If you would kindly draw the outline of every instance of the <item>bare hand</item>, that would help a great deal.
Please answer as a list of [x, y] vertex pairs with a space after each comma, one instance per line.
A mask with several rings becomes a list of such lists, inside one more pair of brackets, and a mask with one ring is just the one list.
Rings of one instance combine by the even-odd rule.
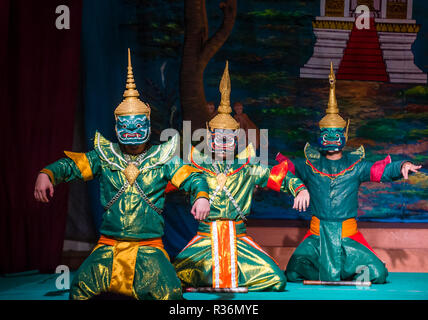
[[50, 180], [48, 175], [44, 173], [39, 173], [35, 184], [34, 195], [35, 199], [40, 202], [46, 203], [50, 202], [47, 196], [47, 191], [49, 191], [50, 198], [51, 197], [53, 197], [54, 193], [54, 188]]
[[299, 212], [304, 211], [309, 207], [310, 200], [310, 196], [308, 191], [306, 189], [302, 189], [295, 198], [294, 201], [293, 209], [299, 210]]
[[408, 177], [409, 171], [414, 172], [418, 172], [418, 168], [419, 170], [422, 166], [421, 165], [417, 166], [413, 164], [410, 162], [405, 162], [402, 166], [401, 171], [402, 176], [403, 174], [404, 179], [408, 179]]
[[200, 221], [205, 220], [208, 216], [210, 212], [210, 205], [209, 201], [205, 198], [198, 198], [194, 203], [191, 212], [195, 219]]

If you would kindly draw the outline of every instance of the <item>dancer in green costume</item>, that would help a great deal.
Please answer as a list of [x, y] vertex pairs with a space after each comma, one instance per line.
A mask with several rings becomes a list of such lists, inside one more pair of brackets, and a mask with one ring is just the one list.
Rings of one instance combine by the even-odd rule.
[[208, 183], [211, 207], [209, 217], [200, 223], [197, 234], [177, 256], [174, 263], [178, 275], [184, 287], [211, 287], [221, 291], [227, 288], [247, 287], [249, 291], [283, 291], [286, 285], [286, 278], [283, 272], [272, 258], [250, 237], [246, 235], [245, 217], [250, 213], [253, 191], [256, 186], [268, 187], [277, 191], [288, 191], [295, 197], [295, 207], [306, 208], [309, 203], [309, 194], [301, 181], [288, 171], [286, 161], [272, 168], [259, 164], [254, 161], [255, 152], [251, 144], [234, 158], [230, 157], [233, 161], [225, 160], [228, 155], [235, 155], [237, 136], [239, 125], [230, 114], [230, 82], [227, 63], [220, 85], [221, 101], [217, 115], [209, 122], [208, 139], [211, 153], [207, 154], [202, 153], [193, 147], [189, 159], [194, 168], [202, 170]]
[[330, 91], [327, 114], [320, 122], [321, 134], [319, 140], [319, 148], [315, 148], [308, 144], [304, 147], [305, 159], [296, 159], [292, 161], [278, 153], [277, 160], [281, 162], [286, 161], [291, 170], [305, 183], [311, 195], [312, 218], [309, 231], [290, 259], [286, 269], [286, 274], [289, 281], [310, 280], [336, 281], [352, 279], [356, 279], [378, 283], [385, 283], [388, 273], [386, 266], [379, 258], [358, 230], [356, 221], [358, 202], [358, 190], [361, 183], [366, 181], [381, 182], [393, 181], [403, 177], [407, 179], [409, 171], [416, 172], [422, 166], [416, 166], [407, 161], [392, 161], [389, 155], [382, 161], [372, 162], [364, 160], [365, 154], [363, 146], [351, 152], [342, 151], [348, 137], [349, 119], [347, 124], [339, 114], [335, 93], [335, 78], [332, 64], [329, 77], [330, 85]]
[[45, 167], [38, 176], [35, 188], [35, 198], [42, 202], [48, 202], [47, 191], [53, 196], [55, 185], [77, 179], [86, 181], [97, 177], [100, 181], [100, 199], [105, 211], [100, 231], [101, 237], [91, 254], [82, 264], [74, 277], [70, 290], [70, 299], [87, 299], [104, 292], [109, 292], [129, 296], [138, 299], [182, 299], [181, 285], [162, 243], [164, 220], [162, 216], [162, 209], [164, 205], [164, 190], [169, 180], [176, 187], [190, 193], [193, 203], [192, 211], [196, 219], [203, 219], [209, 214], [208, 190], [207, 183], [198, 169], [183, 164], [182, 160], [174, 155], [179, 141], [177, 136], [160, 145], [152, 146], [148, 144], [150, 133], [150, 107], [141, 101], [134, 82], [129, 52], [129, 59], [127, 83], [123, 102], [115, 109], [116, 129], [119, 144], [110, 142], [97, 132], [94, 141], [94, 150], [87, 153], [64, 152], [67, 157]]

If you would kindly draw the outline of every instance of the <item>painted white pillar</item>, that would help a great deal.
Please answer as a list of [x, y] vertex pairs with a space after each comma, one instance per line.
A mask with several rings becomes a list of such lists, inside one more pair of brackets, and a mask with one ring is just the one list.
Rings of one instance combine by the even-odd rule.
[[320, 3], [320, 16], [325, 16], [325, 4], [326, 0], [321, 0]]
[[344, 17], [349, 17], [350, 5], [350, 0], [345, 0], [344, 5]]
[[412, 18], [412, 10], [413, 0], [407, 0], [407, 20], [411, 20]]
[[387, 13], [387, 0], [382, 0], [381, 7], [381, 17], [382, 19], [386, 19]]

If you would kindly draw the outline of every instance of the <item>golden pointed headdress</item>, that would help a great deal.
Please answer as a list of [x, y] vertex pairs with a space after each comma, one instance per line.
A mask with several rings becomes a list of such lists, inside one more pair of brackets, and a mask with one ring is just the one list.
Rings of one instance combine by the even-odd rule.
[[[336, 80], [333, 69], [333, 64], [331, 61], [331, 65], [329, 77], [330, 88], [328, 106], [326, 110], [326, 116], [323, 117], [319, 123], [319, 128], [343, 128], [347, 126], [347, 122], [339, 115], [339, 111], [336, 98], [335, 87]], [[349, 126], [349, 119], [348, 124]]]
[[219, 90], [221, 94], [221, 101], [217, 111], [218, 113], [208, 124], [210, 129], [229, 129], [234, 130], [239, 129], [239, 124], [231, 115], [232, 109], [230, 103], [231, 84], [230, 79], [228, 68], [228, 61], [226, 61], [226, 65], [220, 83]]
[[146, 114], [149, 119], [151, 110], [149, 106], [143, 102], [138, 98], [140, 96], [135, 83], [132, 69], [130, 49], [128, 47], [128, 70], [127, 77], [126, 88], [123, 95], [124, 99], [114, 111], [115, 117], [119, 116], [128, 115], [133, 115]]

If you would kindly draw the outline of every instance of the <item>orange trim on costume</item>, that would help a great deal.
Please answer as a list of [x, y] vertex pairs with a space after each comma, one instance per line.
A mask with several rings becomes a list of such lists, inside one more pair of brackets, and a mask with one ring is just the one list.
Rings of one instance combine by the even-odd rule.
[[[342, 238], [349, 237], [350, 237], [358, 233], [357, 222], [355, 218], [349, 218], [351, 219], [344, 220], [342, 223]], [[310, 232], [315, 235], [319, 236], [320, 234], [320, 221], [317, 217], [313, 216], [312, 217], [310, 225]]]
[[[366, 247], [374, 254], [380, 259], [380, 258], [376, 253], [371, 247], [363, 236], [361, 232], [357, 230], [358, 231], [354, 234], [350, 236], [347, 236], [351, 239], [365, 246]], [[312, 220], [311, 222], [311, 228], [305, 235], [301, 241], [301, 243], [307, 238], [312, 235], [316, 235], [319, 236], [319, 228], [318, 230], [318, 234], [312, 232]], [[343, 237], [343, 228], [342, 230], [342, 239]]]
[[92, 180], [93, 178], [93, 173], [88, 159], [85, 153], [79, 153], [67, 151], [64, 151], [65, 155], [73, 161], [76, 165], [81, 173], [82, 177], [84, 181]]
[[[169, 260], [169, 257], [167, 253], [164, 248], [162, 238], [158, 237], [160, 238], [153, 238], [136, 241], [136, 242], [138, 242], [140, 247], [141, 246], [148, 246], [157, 248], [161, 250], [166, 256]], [[118, 240], [101, 235], [98, 241], [98, 244], [101, 244], [113, 246], [118, 242], [135, 242], [135, 241], [123, 240]]]
[[187, 179], [192, 173], [196, 172], [200, 172], [200, 170], [188, 165], [184, 165], [179, 169], [178, 169], [174, 175], [171, 180], [172, 185], [173, 185], [178, 188], [180, 187], [181, 183]]
[[210, 233], [206, 233], [198, 231], [197, 234], [198, 235], [208, 237], [212, 236], [211, 235]]
[[247, 162], [237, 169], [227, 174], [227, 176], [229, 176], [234, 174], [238, 172], [242, 169], [249, 163], [251, 158], [249, 157], [248, 156]]
[[212, 250], [212, 284], [213, 288], [234, 288], [238, 286], [238, 274], [236, 232], [235, 223], [233, 220], [217, 220], [210, 223]]
[[138, 241], [120, 240], [101, 235], [96, 246], [92, 252], [93, 252], [100, 247], [106, 245], [113, 247], [113, 258], [111, 276], [109, 287], [109, 291], [119, 293], [124, 295], [133, 296], [133, 285], [135, 272], [135, 268], [138, 252], [140, 246], [147, 246], [156, 248], [162, 251], [169, 260], [169, 257], [163, 247], [162, 238], [156, 238], [146, 239]]
[[208, 193], [204, 191], [200, 191], [196, 196], [195, 199], [198, 199], [202, 197], [205, 198], [209, 199], [209, 195]]
[[229, 221], [218, 221], [217, 224], [218, 243], [218, 247], [220, 275], [220, 288], [229, 288], [232, 286], [231, 275], [231, 262], [230, 264], [231, 257], [231, 253], [230, 246], [231, 248], [230, 238]]
[[331, 179], [333, 179], [337, 177], [342, 175], [348, 171], [352, 170], [356, 164], [362, 160], [361, 158], [354, 163], [352, 165], [338, 173], [334, 174], [328, 174], [318, 170], [309, 160], [310, 159], [306, 158], [306, 163], [311, 167], [313, 171], [319, 174], [327, 177]]
[[188, 243], [180, 252], [180, 253], [186, 249], [190, 246], [192, 245], [203, 238], [203, 236], [201, 236], [198, 232], [197, 235], [192, 238]]
[[268, 179], [267, 186], [269, 188], [276, 191], [280, 191], [281, 186], [284, 179], [288, 171], [288, 165], [287, 161], [283, 161], [277, 165], [272, 168]]
[[191, 150], [190, 159], [191, 163], [199, 169], [209, 173], [215, 176], [216, 174], [216, 173], [212, 171], [201, 166], [200, 166], [194, 162], [193, 157], [193, 152], [195, 147], [192, 146]]
[[208, 221], [200, 221], [203, 223], [207, 225], [211, 225], [212, 222], [217, 221], [232, 221], [236, 224], [240, 224], [245, 222], [243, 220], [235, 221], [230, 219], [224, 218], [220, 218], [218, 219], [213, 220], [206, 222]]
[[[216, 176], [217, 174], [214, 172], [201, 166], [200, 166], [194, 162], [193, 157], [193, 153], [194, 147], [192, 146], [190, 158], [191, 163], [199, 169], [209, 173], [212, 175]], [[234, 174], [238, 172], [246, 166], [250, 161], [251, 157], [248, 157], [246, 163], [245, 163], [240, 167], [233, 171], [226, 174], [226, 176], [229, 176]]]
[[45, 168], [41, 170], [40, 173], [44, 173], [48, 175], [50, 179], [52, 184], [54, 185], [55, 183], [55, 179], [52, 171], [48, 169]]

